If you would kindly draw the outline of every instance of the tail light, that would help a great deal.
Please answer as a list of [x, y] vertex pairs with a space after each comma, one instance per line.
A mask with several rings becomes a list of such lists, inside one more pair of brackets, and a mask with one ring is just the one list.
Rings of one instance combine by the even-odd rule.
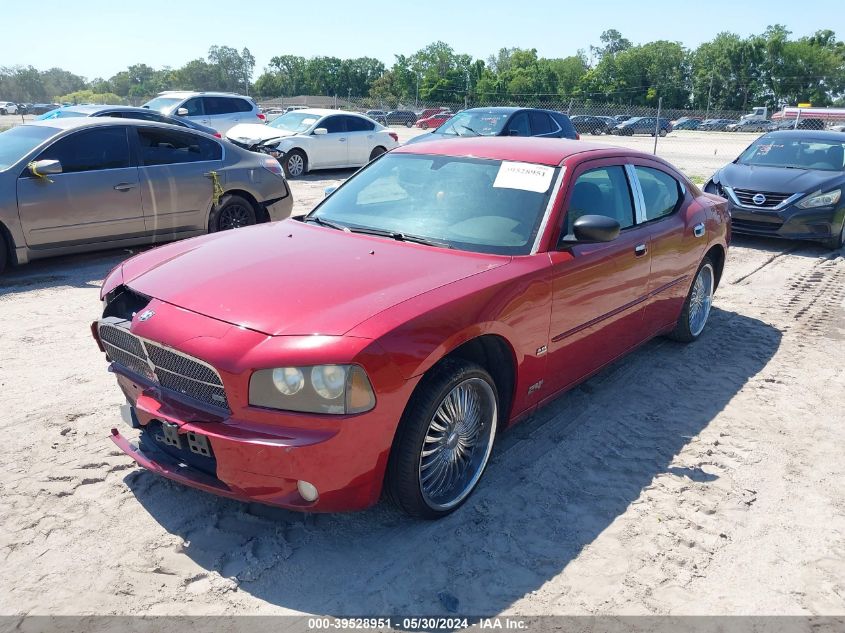
[[266, 115], [263, 113], [257, 113], [257, 118], [261, 120], [266, 122]]
[[222, 139], [223, 138], [220, 132], [215, 132], [213, 135], [214, 137]]
[[581, 137], [579, 133], [576, 132], [575, 139], [576, 140], [580, 140]]
[[393, 131], [389, 132], [389, 136], [396, 142], [398, 143], [399, 139], [398, 138], [398, 134], [395, 132], [391, 132]]
[[262, 164], [264, 168], [271, 172], [280, 177], [284, 176], [282, 167], [278, 160], [275, 158], [269, 156], [264, 159]]

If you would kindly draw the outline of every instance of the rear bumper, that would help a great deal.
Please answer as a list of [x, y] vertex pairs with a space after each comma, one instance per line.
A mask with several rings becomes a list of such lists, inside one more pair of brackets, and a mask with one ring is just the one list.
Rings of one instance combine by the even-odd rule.
[[293, 196], [289, 193], [285, 198], [273, 200], [263, 203], [263, 205], [266, 210], [271, 221], [279, 221], [290, 217], [293, 205]]

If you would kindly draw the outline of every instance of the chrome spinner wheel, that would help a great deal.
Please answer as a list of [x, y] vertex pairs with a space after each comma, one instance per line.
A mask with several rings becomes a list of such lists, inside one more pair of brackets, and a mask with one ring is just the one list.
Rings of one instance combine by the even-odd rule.
[[714, 284], [715, 278], [712, 266], [708, 261], [699, 271], [693, 284], [689, 302], [689, 329], [691, 334], [696, 337], [702, 332], [706, 324], [711, 309], [714, 290]]
[[495, 438], [498, 411], [494, 391], [486, 381], [479, 378], [470, 378], [458, 384], [442, 399], [430, 421], [420, 454], [418, 474], [421, 493], [424, 501], [430, 508], [440, 511], [447, 510], [459, 504], [472, 491], [482, 474], [490, 455]]

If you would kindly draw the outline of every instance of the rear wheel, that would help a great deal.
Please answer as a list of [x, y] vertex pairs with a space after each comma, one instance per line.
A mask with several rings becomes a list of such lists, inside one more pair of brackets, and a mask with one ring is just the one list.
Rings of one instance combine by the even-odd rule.
[[216, 232], [249, 226], [256, 223], [256, 213], [252, 204], [243, 197], [235, 195], [226, 195], [221, 198], [220, 202], [214, 212], [210, 224], [210, 228], [212, 232]]
[[292, 178], [303, 176], [307, 171], [307, 158], [301, 150], [297, 149], [292, 149], [284, 158], [283, 166], [287, 177]]
[[705, 257], [702, 262], [697, 272], [677, 323], [674, 329], [670, 334], [670, 338], [682, 342], [691, 342], [696, 340], [703, 331], [711, 310], [716, 281], [713, 264], [709, 257]]
[[665, 137], [667, 134], [667, 130], [665, 129], [660, 129], [659, 132], [659, 136], [661, 137]]
[[421, 123], [420, 126], [420, 128], [424, 130], [429, 128], [427, 127], [429, 127], [427, 123]]
[[601, 135], [603, 134], [603, 130], [599, 128], [593, 128], [591, 132], [592, 135]]
[[407, 128], [411, 128], [413, 126], [414, 122], [412, 120], [408, 120], [404, 123]]
[[374, 160], [385, 153], [386, 153], [386, 149], [380, 146], [376, 146], [372, 151], [370, 155], [369, 162]]
[[409, 515], [422, 518], [435, 519], [451, 513], [464, 502], [475, 488], [485, 469], [495, 440], [498, 418], [498, 398], [494, 382], [488, 372], [475, 363], [456, 359], [447, 359], [438, 364], [425, 378], [409, 403], [402, 418], [388, 463], [386, 491], [392, 502]]

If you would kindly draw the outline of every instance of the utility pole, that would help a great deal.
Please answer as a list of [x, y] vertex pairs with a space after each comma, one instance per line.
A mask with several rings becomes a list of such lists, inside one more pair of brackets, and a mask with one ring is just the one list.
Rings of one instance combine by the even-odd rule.
[[415, 108], [416, 110], [419, 106], [419, 71], [416, 71], [416, 89], [415, 104]]
[[466, 85], [465, 92], [464, 105], [464, 109], [468, 109], [468, 104], [469, 82], [469, 70], [467, 70], [466, 73]]
[[662, 97], [659, 97], [657, 115], [655, 128], [654, 139], [654, 145], [653, 154], [656, 155], [658, 138], [661, 127], [660, 124], [660, 117], [662, 106]]
[[711, 69], [711, 77], [708, 94], [707, 109], [706, 108], [705, 120], [709, 118], [709, 111], [711, 104], [712, 91], [714, 75], [713, 71]]

